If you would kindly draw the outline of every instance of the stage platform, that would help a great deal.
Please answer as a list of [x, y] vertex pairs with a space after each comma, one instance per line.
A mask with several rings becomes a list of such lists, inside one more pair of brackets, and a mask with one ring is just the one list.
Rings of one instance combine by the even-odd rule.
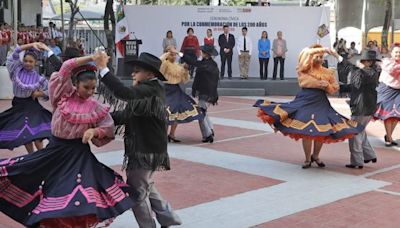
[[[295, 95], [299, 92], [300, 88], [299, 89], [297, 78], [293, 78], [282, 80], [270, 80], [272, 79], [265, 80], [261, 80], [258, 78], [250, 78], [246, 80], [242, 80], [234, 77], [234, 78], [230, 80], [226, 78], [219, 82], [218, 92], [220, 96], [269, 96], [274, 95], [287, 96], [291, 96]], [[186, 93], [191, 94], [191, 87], [194, 79], [183, 85]], [[124, 79], [124, 83], [131, 85], [133, 81]]]

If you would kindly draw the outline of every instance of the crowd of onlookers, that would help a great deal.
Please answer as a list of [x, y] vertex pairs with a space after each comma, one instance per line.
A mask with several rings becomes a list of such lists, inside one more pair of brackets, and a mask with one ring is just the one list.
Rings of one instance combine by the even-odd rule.
[[[344, 38], [339, 39], [337, 38], [333, 45], [333, 47], [337, 52], [341, 56], [342, 56], [345, 61], [341, 62], [337, 64], [338, 80], [341, 85], [340, 96], [346, 96], [348, 90], [348, 86], [350, 82], [350, 71], [348, 67], [346, 67], [346, 61], [350, 61], [355, 65], [358, 59], [357, 56], [361, 55], [361, 50], [356, 50], [356, 42], [351, 42], [349, 47], [347, 46], [347, 42]], [[377, 40], [369, 40], [365, 46], [362, 51], [366, 51], [371, 50], [375, 51], [377, 58], [381, 59], [390, 57], [390, 51], [385, 47], [379, 47]], [[392, 49], [393, 44], [389, 49]]]
[[[360, 51], [356, 49], [356, 44], [355, 42], [351, 42], [349, 47], [347, 46], [347, 42], [344, 38], [339, 39], [337, 38], [333, 45], [333, 47], [342, 57], [350, 59], [354, 56], [362, 53]], [[379, 41], [373, 40], [369, 40], [366, 45], [364, 49], [365, 50], [374, 50], [379, 58], [389, 57], [390, 53], [387, 47], [379, 47], [378, 42]]]
[[[54, 23], [50, 22], [48, 27], [36, 26], [24, 26], [23, 24], [18, 27], [18, 30], [16, 44], [20, 46], [21, 45], [36, 42], [40, 42], [44, 43], [52, 49], [56, 56], [60, 56], [63, 50], [63, 36], [61, 32]], [[4, 24], [0, 24], [0, 65], [4, 65], [6, 61], [7, 54], [11, 51], [11, 49], [14, 44], [13, 36], [14, 32], [12, 27], [6, 23], [2, 23]], [[66, 47], [73, 47], [78, 49], [83, 55], [84, 51], [84, 46], [80, 39], [75, 40], [68, 40], [66, 43]]]

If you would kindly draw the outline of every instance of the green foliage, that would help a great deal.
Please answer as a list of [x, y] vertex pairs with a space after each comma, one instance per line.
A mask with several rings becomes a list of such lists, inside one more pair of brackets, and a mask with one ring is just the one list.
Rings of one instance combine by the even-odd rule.
[[232, 6], [245, 6], [246, 4], [246, 0], [228, 0], [224, 2], [223, 1], [223, 5]]

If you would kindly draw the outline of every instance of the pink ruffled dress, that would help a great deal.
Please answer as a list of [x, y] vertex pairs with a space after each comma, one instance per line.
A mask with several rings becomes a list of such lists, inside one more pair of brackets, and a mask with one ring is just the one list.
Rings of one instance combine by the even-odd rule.
[[393, 119], [400, 120], [400, 63], [391, 58], [385, 58], [382, 62], [382, 70], [379, 79], [380, 84], [377, 88], [377, 111], [375, 112], [374, 119], [378, 119], [383, 120]]
[[132, 191], [123, 181], [122, 177], [106, 166], [98, 161], [91, 151], [89, 144], [83, 144], [81, 139], [85, 131], [90, 128], [94, 128], [98, 137], [91, 141], [97, 146], [104, 145], [114, 138], [114, 127], [112, 119], [108, 112], [108, 107], [102, 106], [94, 98], [84, 99], [80, 98], [70, 79], [72, 71], [77, 65], [74, 59], [64, 63], [59, 72], [52, 75], [49, 85], [49, 97], [54, 110], [52, 125], [52, 137], [48, 146], [44, 149], [29, 155], [2, 160], [0, 160], [0, 211], [25, 226], [34, 226], [40, 224], [40, 227], [92, 227], [102, 222], [108, 225], [115, 217], [134, 206], [127, 193]]

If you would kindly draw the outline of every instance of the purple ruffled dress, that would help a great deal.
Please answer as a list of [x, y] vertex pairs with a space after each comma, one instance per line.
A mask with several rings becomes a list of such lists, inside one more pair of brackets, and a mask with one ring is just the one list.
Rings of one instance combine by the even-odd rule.
[[19, 58], [20, 48], [16, 48], [12, 55], [7, 58], [7, 66], [13, 86], [14, 97], [12, 101], [12, 107], [4, 112], [0, 113], [0, 149], [13, 149], [36, 140], [40, 140], [51, 136], [51, 113], [40, 104], [37, 99], [32, 99], [31, 95], [33, 91], [40, 90], [47, 94], [48, 86], [48, 81], [34, 70], [30, 71], [24, 69], [23, 64]]

